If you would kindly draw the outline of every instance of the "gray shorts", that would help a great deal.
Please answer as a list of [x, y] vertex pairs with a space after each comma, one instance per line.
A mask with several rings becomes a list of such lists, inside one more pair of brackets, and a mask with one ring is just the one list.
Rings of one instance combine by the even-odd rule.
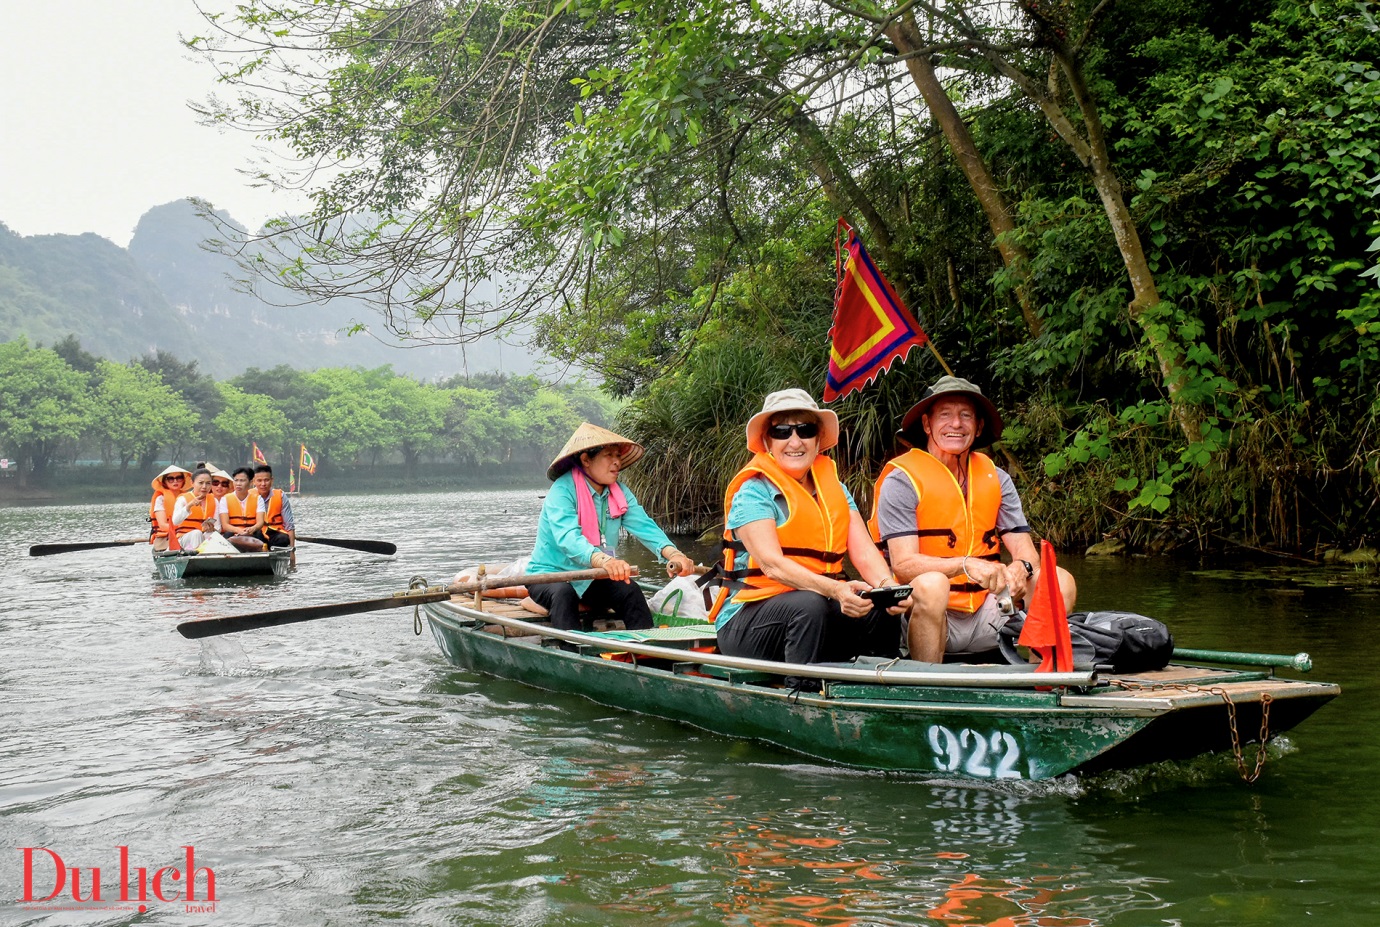
[[998, 630], [1007, 623], [1008, 616], [1001, 614], [995, 596], [989, 594], [975, 613], [969, 613], [946, 609], [947, 628], [946, 653], [978, 653], [998, 648]]

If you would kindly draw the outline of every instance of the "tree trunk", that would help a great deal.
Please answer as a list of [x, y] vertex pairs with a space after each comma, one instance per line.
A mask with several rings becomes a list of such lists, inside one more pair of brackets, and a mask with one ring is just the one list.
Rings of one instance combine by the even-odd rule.
[[871, 233], [877, 254], [885, 265], [895, 273], [899, 268], [893, 247], [893, 240], [889, 224], [864, 192], [858, 186], [819, 127], [803, 112], [796, 110], [787, 120], [806, 148], [809, 164], [821, 183], [827, 198], [842, 213], [856, 211], [862, 218]]
[[1201, 440], [1198, 416], [1181, 398], [1185, 375], [1183, 350], [1162, 321], [1146, 314], [1162, 302], [1135, 223], [1126, 202], [1122, 185], [1114, 172], [1098, 110], [1076, 59], [1058, 50], [1056, 57], [1080, 112], [1087, 137], [1085, 155], [1075, 150], [1091, 173], [1092, 182], [1100, 197], [1129, 278], [1133, 297], [1127, 308], [1130, 316], [1141, 328], [1155, 353], [1176, 419], [1188, 442]]
[[[944, 134], [950, 149], [968, 181], [986, 216], [998, 250], [1005, 264], [1017, 276], [1016, 293], [1023, 317], [1032, 337], [1040, 337], [1042, 326], [1031, 297], [1028, 253], [1015, 241], [1015, 227], [1011, 211], [960, 115], [940, 82], [928, 55], [915, 55], [904, 60], [919, 92]], [[923, 46], [912, 15], [909, 14], [887, 26], [886, 33], [901, 55], [911, 54]]]
[[[1133, 219], [1126, 204], [1120, 182], [1115, 175], [1100, 116], [1073, 49], [1049, 38], [1055, 32], [1044, 30], [1059, 71], [1051, 70], [1047, 89], [985, 42], [977, 46], [978, 54], [1001, 74], [1019, 87], [1031, 101], [1038, 105], [1049, 123], [1090, 174], [1112, 228], [1115, 242], [1126, 268], [1133, 296], [1127, 310], [1130, 316], [1142, 330], [1156, 357], [1175, 418], [1188, 443], [1202, 439], [1197, 414], [1181, 399], [1184, 385], [1184, 353], [1166, 325], [1148, 313], [1162, 302]], [[1079, 111], [1085, 135], [1081, 135], [1057, 98], [1057, 73], [1062, 72]]]

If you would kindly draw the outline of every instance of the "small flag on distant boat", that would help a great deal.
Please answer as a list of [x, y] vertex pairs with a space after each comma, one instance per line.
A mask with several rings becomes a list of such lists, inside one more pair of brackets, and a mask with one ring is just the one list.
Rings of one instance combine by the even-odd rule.
[[289, 493], [295, 493], [299, 490], [297, 488], [296, 469], [290, 468], [289, 488], [288, 489]]
[[1054, 549], [1047, 540], [1041, 540], [1041, 569], [1031, 596], [1026, 618], [1017, 642], [1021, 646], [1025, 646], [1041, 655], [1041, 663], [1036, 672], [1069, 672], [1074, 668], [1070, 630], [1058, 577]]
[[252, 442], [252, 458], [254, 463], [259, 464], [267, 465], [267, 460], [263, 453], [258, 447], [256, 442]]
[[[904, 360], [912, 347], [924, 345], [929, 338], [871, 259], [856, 232], [846, 221], [840, 218], [836, 232], [836, 271], [835, 314], [830, 332], [831, 352], [823, 397], [825, 402], [831, 402], [867, 385], [898, 359]], [[846, 231], [846, 242], [840, 243], [840, 236]]]
[[301, 470], [306, 473], [315, 474], [316, 466], [314, 459], [303, 444], [300, 447], [300, 456], [299, 465]]

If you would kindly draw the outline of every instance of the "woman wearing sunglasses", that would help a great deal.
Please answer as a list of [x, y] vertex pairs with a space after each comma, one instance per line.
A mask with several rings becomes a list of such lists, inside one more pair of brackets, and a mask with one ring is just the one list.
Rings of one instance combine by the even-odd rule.
[[[725, 585], [710, 619], [716, 621], [719, 652], [723, 654], [800, 664], [850, 660], [861, 654], [889, 657], [899, 656], [900, 616], [909, 601], [883, 611], [858, 594], [872, 587], [895, 584], [894, 576], [870, 536], [850, 492], [840, 482], [834, 462], [822, 452], [837, 445], [839, 430], [836, 413], [820, 409], [804, 390], [790, 389], [768, 395], [760, 412], [746, 425], [747, 445], [756, 456], [729, 482], [725, 497]], [[819, 688], [818, 680], [787, 677], [788, 685], [810, 692]], [[864, 581], [847, 579], [842, 570], [846, 554]]]
[[177, 499], [187, 488], [187, 482], [191, 472], [171, 464], [151, 481], [152, 495], [148, 517], [151, 524], [150, 544], [155, 551], [175, 550], [179, 548], [171, 520]]

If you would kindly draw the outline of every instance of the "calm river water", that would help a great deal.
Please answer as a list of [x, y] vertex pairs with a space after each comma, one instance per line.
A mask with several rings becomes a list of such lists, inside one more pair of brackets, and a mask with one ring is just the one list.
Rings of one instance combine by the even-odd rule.
[[[1135, 610], [1168, 620], [1181, 646], [1312, 653], [1318, 678], [1342, 683], [1345, 694], [1275, 746], [1259, 783], [1243, 784], [1227, 757], [1030, 786], [967, 786], [829, 767], [782, 752], [456, 670], [401, 609], [193, 642], [171, 631], [180, 620], [379, 596], [403, 588], [415, 573], [440, 582], [465, 563], [525, 555], [535, 536], [539, 491], [305, 498], [293, 502], [306, 534], [395, 540], [396, 559], [303, 545], [294, 576], [251, 583], [157, 582], [142, 546], [29, 559], [33, 542], [137, 536], [142, 505], [0, 509], [0, 922], [17, 924], [418, 925], [1188, 925], [1380, 924], [1380, 824], [1376, 611], [1380, 595], [1333, 572], [1325, 585], [1299, 584], [1295, 568], [1228, 574], [1163, 560], [1061, 560], [1078, 574], [1083, 606]], [[121, 846], [130, 872], [183, 865], [191, 846], [200, 896], [216, 878], [215, 911], [188, 910], [186, 902], [119, 902]], [[31, 848], [33, 897], [54, 891], [57, 856], [88, 897], [93, 867], [101, 868], [102, 904], [73, 904], [71, 878], [50, 902], [23, 905], [25, 848]]]

